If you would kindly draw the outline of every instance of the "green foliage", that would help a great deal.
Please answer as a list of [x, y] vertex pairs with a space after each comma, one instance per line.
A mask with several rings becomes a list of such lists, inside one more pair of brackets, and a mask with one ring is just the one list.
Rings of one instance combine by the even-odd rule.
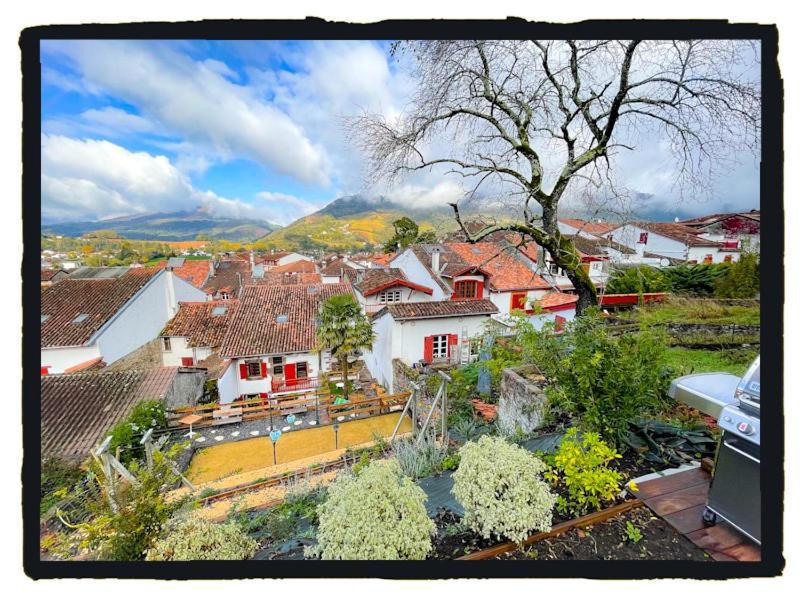
[[141, 459], [144, 455], [144, 449], [140, 442], [142, 437], [149, 428], [164, 428], [167, 424], [165, 408], [162, 402], [158, 400], [143, 400], [134, 407], [127, 419], [118, 424], [108, 432], [104, 438], [111, 434], [112, 438], [108, 451], [113, 455], [119, 447], [121, 463], [126, 464], [134, 459]]
[[327, 560], [423, 560], [432, 548], [431, 537], [435, 531], [435, 523], [428, 517], [425, 507], [425, 493], [409, 478], [403, 474], [396, 459], [371, 463], [357, 477], [347, 472], [342, 473], [330, 486], [328, 499], [319, 507], [318, 545], [305, 551], [310, 555], [318, 555]]
[[608, 466], [615, 460], [622, 456], [610, 447], [594, 432], [579, 434], [576, 428], [571, 428], [567, 432], [553, 458], [553, 467], [546, 475], [547, 479], [557, 484], [562, 482], [567, 491], [567, 497], [561, 496], [558, 500], [559, 510], [578, 516], [587, 513], [588, 509], [599, 510], [602, 503], [611, 501], [620, 493], [622, 474]]
[[258, 543], [246, 535], [242, 528], [234, 522], [214, 523], [193, 516], [166, 527], [166, 534], [146, 553], [146, 560], [151, 561], [219, 560], [245, 560], [251, 558], [258, 547]]
[[640, 529], [634, 525], [632, 521], [627, 521], [626, 524], [625, 536], [627, 540], [633, 543], [639, 543], [643, 539], [643, 535]]
[[309, 520], [314, 524], [317, 519], [317, 508], [327, 498], [327, 488], [321, 485], [309, 486], [306, 482], [289, 487], [281, 504], [268, 510], [255, 513], [233, 513], [229, 519], [239, 525], [245, 533], [256, 539], [269, 539], [275, 544], [305, 533], [299, 529], [302, 521]]
[[492, 534], [504, 536], [517, 543], [523, 541], [531, 530], [549, 531], [552, 521], [552, 511], [557, 498], [540, 476], [547, 468], [540, 459], [526, 450], [497, 437], [485, 436], [476, 441], [467, 442], [460, 450], [460, 464], [453, 476], [453, 495], [465, 508], [465, 520], [470, 529], [488, 539]]
[[665, 352], [665, 360], [667, 365], [678, 375], [719, 371], [732, 373], [736, 375], [743, 375], [747, 367], [759, 352], [758, 347], [744, 348], [736, 348], [721, 350], [692, 349], [677, 347], [670, 347]]
[[723, 298], [754, 298], [760, 290], [760, 271], [759, 256], [753, 253], [745, 252], [740, 257], [738, 261], [732, 264], [725, 274], [716, 281], [715, 296]]
[[392, 222], [394, 230], [394, 234], [390, 239], [386, 241], [383, 247], [383, 251], [387, 253], [400, 251], [409, 246], [416, 243], [430, 243], [435, 241], [435, 232], [430, 230], [421, 233], [418, 224], [408, 217], [404, 216]]
[[615, 270], [606, 287], [606, 293], [614, 294], [664, 292], [670, 290], [670, 281], [663, 270], [644, 265], [633, 267], [623, 267]]
[[760, 306], [727, 306], [710, 299], [698, 299], [684, 298], [671, 296], [665, 302], [641, 307], [629, 312], [624, 313], [625, 319], [634, 319], [645, 325], [656, 325], [672, 323], [696, 323], [719, 324], [760, 325]]
[[447, 455], [442, 461], [441, 466], [442, 470], [455, 470], [459, 467], [460, 463], [461, 455], [458, 453]]
[[45, 457], [41, 463], [40, 492], [40, 514], [44, 514], [62, 499], [66, 497], [70, 491], [86, 474], [80, 467], [66, 462], [56, 457]]
[[669, 402], [666, 393], [672, 374], [665, 360], [666, 343], [663, 333], [648, 330], [614, 336], [605, 329], [597, 316], [591, 310], [587, 315], [568, 324], [564, 332], [558, 336], [553, 335], [551, 327], [538, 332], [524, 326], [519, 329], [518, 341], [523, 347], [526, 358], [540, 368], [550, 383], [546, 388], [551, 411], [560, 411], [577, 417], [590, 429], [598, 432], [605, 438], [616, 443], [625, 432], [630, 421], [659, 411]]
[[[359, 304], [353, 296], [348, 294], [330, 296], [322, 305], [319, 316], [319, 322], [316, 328], [317, 350], [329, 349], [338, 360], [343, 370], [344, 381], [350, 383], [347, 376], [348, 366], [347, 360], [352, 352], [364, 349], [371, 349], [375, 336], [371, 323], [363, 313]], [[349, 392], [346, 386], [344, 393], [345, 397], [349, 399]]]
[[418, 445], [412, 438], [396, 439], [392, 447], [393, 455], [404, 474], [413, 479], [418, 479], [442, 471], [442, 463], [447, 454], [447, 449], [439, 447], [432, 438], [423, 439]]
[[[149, 469], [139, 461], [133, 461], [127, 466], [138, 483], [117, 483], [114, 495], [115, 510], [106, 494], [96, 500], [89, 501], [88, 506], [92, 516], [83, 523], [71, 526], [83, 534], [82, 547], [86, 548], [101, 560], [129, 561], [142, 559], [145, 553], [156, 541], [164, 525], [188, 499], [168, 500], [165, 494], [180, 478], [172, 471], [172, 458], [184, 449], [184, 445], [176, 445], [166, 452], [155, 450], [153, 454], [153, 468]], [[108, 488], [102, 472], [92, 470], [92, 475], [103, 490]]]
[[663, 272], [669, 282], [670, 290], [676, 294], [691, 296], [707, 297], [713, 295], [716, 281], [725, 274], [730, 265], [726, 263], [712, 264], [680, 265], [664, 269]]

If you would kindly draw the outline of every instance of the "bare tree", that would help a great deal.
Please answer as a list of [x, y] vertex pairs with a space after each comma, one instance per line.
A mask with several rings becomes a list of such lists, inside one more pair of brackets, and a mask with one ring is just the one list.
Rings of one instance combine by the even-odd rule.
[[497, 223], [470, 234], [461, 219], [458, 203], [451, 204], [465, 237], [474, 243], [497, 231], [514, 232], [546, 249], [555, 263], [565, 271], [579, 295], [578, 314], [597, 301], [597, 293], [572, 243], [558, 229], [559, 204], [568, 189], [587, 183], [613, 190], [612, 168], [620, 149], [634, 150], [633, 144], [644, 136], [666, 136], [675, 157], [676, 184], [682, 189], [705, 185], [718, 169], [742, 150], [758, 148], [760, 137], [760, 90], [756, 49], [747, 42], [725, 40], [681, 41], [535, 41], [419, 41], [399, 43], [394, 47], [412, 60], [416, 90], [403, 116], [391, 122], [379, 115], [365, 114], [350, 121], [350, 129], [369, 158], [373, 175], [388, 179], [440, 166], [465, 178], [469, 198], [488, 187], [496, 195], [513, 199], [521, 218], [511, 223]]

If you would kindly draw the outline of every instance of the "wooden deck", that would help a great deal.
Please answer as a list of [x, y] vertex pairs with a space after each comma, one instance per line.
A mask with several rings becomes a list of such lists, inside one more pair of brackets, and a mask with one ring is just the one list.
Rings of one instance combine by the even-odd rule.
[[655, 513], [717, 561], [761, 561], [760, 546], [726, 523], [721, 522], [713, 526], [707, 525], [701, 520], [707, 498], [711, 477], [703, 467], [655, 478], [637, 484], [639, 490], [633, 494], [641, 500]]

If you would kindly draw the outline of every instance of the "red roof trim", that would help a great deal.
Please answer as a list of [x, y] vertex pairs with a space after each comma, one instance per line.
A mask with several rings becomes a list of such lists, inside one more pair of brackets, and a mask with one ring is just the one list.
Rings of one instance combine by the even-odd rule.
[[467, 267], [461, 271], [452, 274], [452, 278], [460, 276], [468, 272], [479, 272], [483, 274], [487, 277], [491, 277], [491, 273], [480, 267], [481, 266], [473, 265]]
[[422, 292], [428, 295], [432, 295], [433, 290], [430, 288], [404, 280], [396, 279], [389, 282], [385, 283], [367, 291], [363, 292], [363, 296], [366, 297], [380, 292], [391, 287], [398, 286], [402, 286]]

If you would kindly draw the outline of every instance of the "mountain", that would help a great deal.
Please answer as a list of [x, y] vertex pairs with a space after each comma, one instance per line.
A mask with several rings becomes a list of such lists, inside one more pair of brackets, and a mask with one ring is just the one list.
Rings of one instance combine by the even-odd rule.
[[130, 239], [175, 241], [185, 241], [199, 239], [224, 239], [232, 241], [250, 242], [263, 237], [279, 227], [266, 221], [254, 219], [242, 219], [214, 216], [199, 208], [193, 211], [184, 211], [169, 213], [156, 213], [135, 215], [97, 221], [70, 222], [42, 225], [42, 233], [77, 237], [97, 230], [112, 230], [122, 237]]
[[[308, 250], [319, 248], [329, 251], [359, 250], [367, 246], [381, 245], [394, 234], [392, 222], [404, 216], [411, 218], [423, 229], [434, 229], [438, 233], [458, 230], [458, 226], [453, 216], [452, 208], [446, 204], [434, 207], [417, 208], [394, 202], [384, 197], [371, 198], [356, 195], [338, 198], [318, 211], [297, 220], [283, 228], [266, 235], [261, 241], [271, 248], [287, 250]], [[497, 209], [473, 200], [471, 204], [459, 208], [465, 219], [473, 218], [480, 214], [498, 217], [502, 212]]]

